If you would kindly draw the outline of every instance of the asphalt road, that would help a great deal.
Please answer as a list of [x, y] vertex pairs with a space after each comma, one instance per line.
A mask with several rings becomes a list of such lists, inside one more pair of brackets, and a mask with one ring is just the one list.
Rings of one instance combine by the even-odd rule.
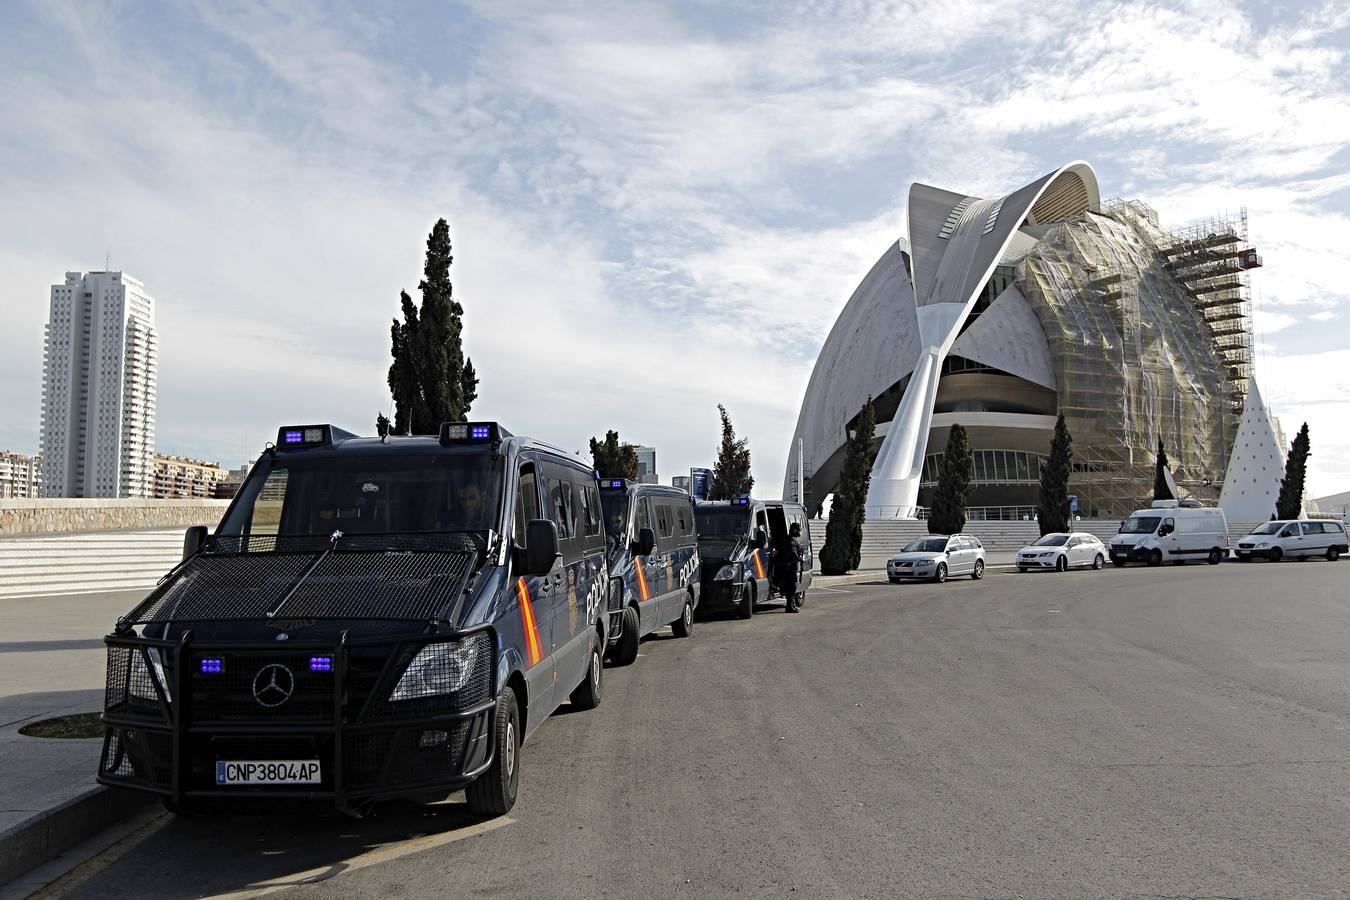
[[634, 667], [607, 670], [604, 702], [596, 712], [556, 714], [525, 747], [521, 798], [509, 818], [479, 824], [462, 813], [462, 796], [435, 807], [390, 809], [364, 822], [317, 815], [189, 820], [163, 816], [54, 885], [51, 894], [82, 897], [286, 893], [292, 896], [1028, 896], [1345, 896], [1350, 882], [1350, 565], [1319, 562], [993, 576], [941, 585], [861, 585], [812, 594], [801, 616], [767, 609], [750, 620], [701, 622], [690, 639], [651, 638]]

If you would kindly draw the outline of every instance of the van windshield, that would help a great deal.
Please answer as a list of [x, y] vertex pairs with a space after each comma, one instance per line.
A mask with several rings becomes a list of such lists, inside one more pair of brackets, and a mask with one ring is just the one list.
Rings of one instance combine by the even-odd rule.
[[1271, 535], [1276, 534], [1284, 527], [1285, 523], [1278, 521], [1272, 521], [1262, 525], [1249, 533], [1253, 535]]
[[1156, 532], [1163, 517], [1156, 515], [1135, 515], [1128, 518], [1120, 528], [1120, 534], [1151, 534]]
[[254, 535], [298, 536], [343, 534], [387, 534], [484, 531], [499, 527], [503, 462], [499, 454], [474, 454], [341, 456], [278, 458], [251, 476], [217, 534], [225, 536]]
[[751, 519], [749, 506], [705, 509], [696, 507], [695, 512], [696, 531], [698, 539], [733, 540], [749, 534]]

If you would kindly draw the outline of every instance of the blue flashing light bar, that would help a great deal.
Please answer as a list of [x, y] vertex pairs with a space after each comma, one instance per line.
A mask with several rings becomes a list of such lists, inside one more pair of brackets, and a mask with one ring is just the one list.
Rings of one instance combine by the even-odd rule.
[[742, 498], [737, 498], [732, 501], [733, 505], [749, 505], [751, 499], [746, 497], [740, 497]]
[[493, 422], [473, 423], [447, 423], [441, 424], [440, 435], [441, 444], [486, 442], [495, 443], [501, 443], [501, 431], [497, 423]]
[[314, 656], [310, 658], [309, 667], [311, 672], [322, 672], [326, 673], [332, 671], [332, 656]]
[[626, 485], [624, 480], [620, 479], [602, 479], [600, 485], [602, 489], [623, 489]]
[[220, 658], [202, 658], [200, 661], [200, 670], [202, 674], [216, 675], [223, 674], [223, 660]]
[[284, 426], [279, 429], [276, 445], [281, 449], [288, 449], [321, 446], [332, 444], [332, 430], [331, 425], [324, 425]]

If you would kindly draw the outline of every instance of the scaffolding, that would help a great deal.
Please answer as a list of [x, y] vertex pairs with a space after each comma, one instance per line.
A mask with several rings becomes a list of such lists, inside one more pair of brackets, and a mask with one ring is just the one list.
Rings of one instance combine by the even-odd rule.
[[1073, 434], [1076, 465], [1071, 488], [1086, 516], [1125, 516], [1152, 495], [1154, 457], [1159, 439], [1166, 446], [1178, 482], [1206, 501], [1217, 497], [1245, 396], [1251, 361], [1250, 316], [1245, 272], [1260, 265], [1260, 259], [1246, 244], [1246, 219], [1215, 218], [1174, 232], [1162, 230], [1155, 211], [1139, 201], [1112, 200], [1071, 220], [1048, 227], [1037, 246], [1017, 263], [1015, 280], [1039, 317], [1055, 364], [1059, 403]]

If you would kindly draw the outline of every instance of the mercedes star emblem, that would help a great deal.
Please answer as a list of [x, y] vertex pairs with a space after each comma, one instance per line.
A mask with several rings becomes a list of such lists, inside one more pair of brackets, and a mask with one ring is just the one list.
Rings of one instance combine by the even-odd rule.
[[273, 663], [262, 667], [254, 677], [252, 687], [253, 696], [261, 706], [271, 708], [278, 707], [290, 699], [295, 687], [295, 679], [289, 668], [279, 663]]

